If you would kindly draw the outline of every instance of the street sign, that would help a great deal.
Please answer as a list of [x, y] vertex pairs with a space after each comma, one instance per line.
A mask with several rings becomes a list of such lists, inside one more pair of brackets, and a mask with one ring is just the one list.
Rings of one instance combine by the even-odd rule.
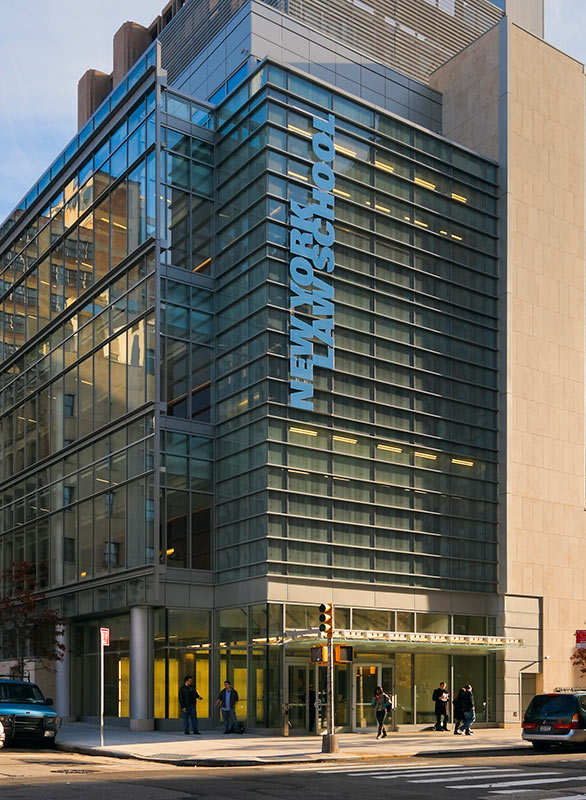
[[101, 644], [105, 646], [109, 646], [110, 644], [110, 629], [108, 628], [100, 628], [101, 640]]
[[576, 648], [586, 648], [586, 630], [576, 630]]

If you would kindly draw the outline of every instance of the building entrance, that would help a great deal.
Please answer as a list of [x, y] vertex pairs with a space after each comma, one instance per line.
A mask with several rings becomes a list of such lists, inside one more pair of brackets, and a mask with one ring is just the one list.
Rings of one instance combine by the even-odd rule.
[[[393, 699], [393, 708], [396, 704], [394, 697], [393, 667], [379, 664], [358, 665], [354, 663], [353, 672], [352, 730], [357, 732], [372, 728], [376, 728], [377, 724], [375, 710], [372, 706], [374, 691], [377, 686], [382, 686], [384, 691]], [[394, 729], [394, 711], [389, 711], [388, 726]]]
[[[382, 685], [386, 693], [394, 699], [393, 667], [379, 663], [336, 665], [334, 672], [335, 709], [335, 725], [338, 732], [361, 731], [376, 728], [375, 711], [371, 704], [376, 686]], [[286, 660], [286, 678], [285, 697], [289, 707], [288, 720], [291, 733], [309, 732], [319, 734], [323, 733], [326, 727], [327, 669], [325, 665], [309, 664], [301, 660]], [[392, 728], [395, 724], [395, 714], [391, 712], [388, 718], [388, 726]]]
[[[295, 660], [286, 662], [286, 679], [285, 696], [289, 710], [288, 719], [291, 732], [308, 732], [322, 734], [326, 728], [327, 670], [326, 665], [310, 664]], [[351, 730], [350, 711], [351, 706], [350, 697], [351, 693], [349, 665], [337, 665], [334, 672], [335, 708], [335, 725], [337, 731], [347, 731]]]

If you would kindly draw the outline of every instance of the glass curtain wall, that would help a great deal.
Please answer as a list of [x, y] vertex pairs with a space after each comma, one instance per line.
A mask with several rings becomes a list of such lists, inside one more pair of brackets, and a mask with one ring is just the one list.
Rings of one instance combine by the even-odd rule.
[[[164, 468], [161, 495], [161, 562], [176, 568], [208, 570], [212, 568], [212, 475], [213, 471], [212, 402], [213, 334], [212, 247], [213, 217], [212, 205], [214, 150], [211, 137], [208, 133], [209, 115], [200, 116], [201, 108], [185, 98], [165, 92], [162, 101], [167, 112], [166, 125], [161, 128], [161, 163], [163, 210], [162, 227], [165, 246], [162, 251], [161, 304], [161, 400], [165, 405], [161, 443]], [[191, 135], [172, 127], [184, 127], [190, 121]], [[193, 423], [193, 434], [185, 433], [185, 421]]]
[[[218, 403], [217, 564], [220, 581], [264, 573], [482, 592], [495, 592], [497, 576], [496, 514], [497, 166], [295, 74], [266, 65], [223, 103], [218, 112]], [[314, 369], [314, 412], [296, 412], [288, 406], [289, 256], [288, 206], [293, 200], [305, 206], [311, 194], [312, 115], [324, 116], [330, 110], [336, 117], [334, 170], [336, 174], [335, 370]]]
[[[152, 75], [148, 86], [109, 120], [103, 133], [90, 145], [79, 167], [66, 173], [60, 184], [55, 184], [40, 212], [32, 208], [0, 255], [0, 338], [3, 361], [0, 370], [0, 482], [4, 482], [0, 497], [0, 567], [24, 559], [36, 565], [39, 586], [51, 588], [154, 562], [153, 502], [154, 498], [152, 404], [155, 398], [155, 256], [148, 239], [155, 235], [155, 180], [156, 96]], [[118, 604], [115, 590], [106, 604]]]

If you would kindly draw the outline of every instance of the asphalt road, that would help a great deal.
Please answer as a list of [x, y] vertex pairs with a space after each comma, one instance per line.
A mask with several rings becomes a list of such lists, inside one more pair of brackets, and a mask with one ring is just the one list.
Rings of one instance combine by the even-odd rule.
[[367, 798], [371, 800], [453, 800], [460, 797], [464, 800], [586, 800], [586, 754], [564, 751], [544, 755], [531, 752], [487, 757], [389, 759], [384, 762], [328, 765], [322, 764], [270, 767], [224, 768], [177, 767], [137, 761], [85, 756], [43, 750], [7, 749], [0, 751], [0, 800], [104, 800], [229, 800], [273, 800], [334, 798], [344, 800]]

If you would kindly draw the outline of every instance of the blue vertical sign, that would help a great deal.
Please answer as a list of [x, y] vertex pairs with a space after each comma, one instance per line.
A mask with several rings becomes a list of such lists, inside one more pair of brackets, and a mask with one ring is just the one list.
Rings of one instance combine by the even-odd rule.
[[[299, 409], [313, 411], [313, 367], [334, 368], [334, 287], [327, 275], [332, 273], [335, 267], [334, 246], [335, 238], [334, 219], [335, 199], [334, 195], [335, 177], [332, 165], [335, 154], [335, 117], [331, 113], [326, 120], [319, 117], [313, 117], [314, 134], [312, 138], [313, 151], [317, 159], [312, 168], [313, 187], [311, 201], [304, 206], [292, 200], [290, 204], [290, 261], [289, 265], [291, 297], [290, 318], [290, 406]], [[313, 319], [309, 322], [296, 315], [296, 310], [310, 306]], [[326, 350], [325, 354], [314, 353], [314, 343], [320, 343]]]

